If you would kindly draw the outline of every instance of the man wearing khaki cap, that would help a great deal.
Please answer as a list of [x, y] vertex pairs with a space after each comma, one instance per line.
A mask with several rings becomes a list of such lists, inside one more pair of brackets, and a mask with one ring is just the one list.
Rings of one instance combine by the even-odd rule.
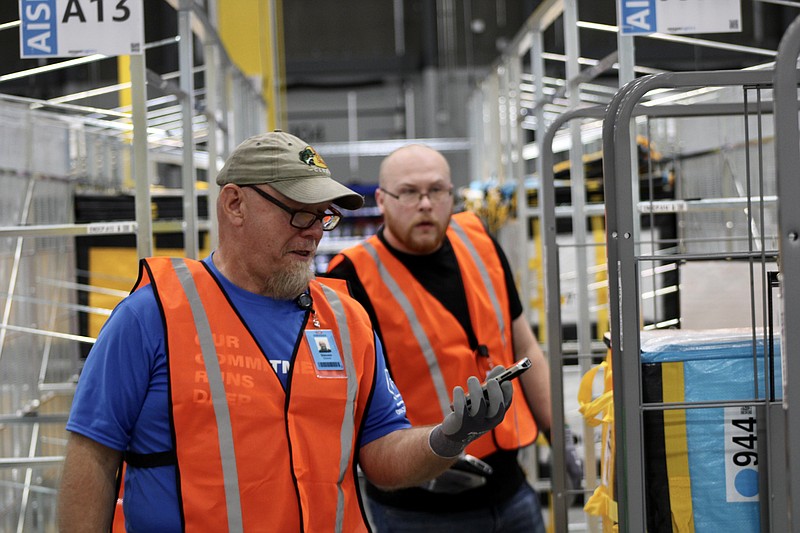
[[342, 281], [314, 279], [312, 267], [315, 250], [323, 233], [336, 227], [342, 215], [333, 205], [355, 210], [363, 204], [360, 196], [333, 179], [322, 158], [311, 146], [290, 134], [278, 131], [249, 138], [234, 150], [216, 179], [221, 188], [217, 204], [220, 244], [203, 262], [173, 258], [143, 259], [134, 291], [116, 308], [102, 330], [81, 374], [67, 427], [70, 433], [59, 500], [60, 531], [107, 531], [114, 519], [117, 471], [125, 464], [123, 502], [126, 531], [363, 531], [369, 529], [357, 489], [356, 464], [374, 484], [388, 489], [416, 485], [445, 471], [467, 444], [500, 423], [511, 400], [512, 388], [493, 379], [503, 367], [496, 367], [482, 392], [478, 378], [468, 378], [469, 406], [462, 386], [453, 389], [453, 411], [435, 426], [410, 428], [402, 398], [386, 371], [383, 352], [364, 309], [350, 298]]

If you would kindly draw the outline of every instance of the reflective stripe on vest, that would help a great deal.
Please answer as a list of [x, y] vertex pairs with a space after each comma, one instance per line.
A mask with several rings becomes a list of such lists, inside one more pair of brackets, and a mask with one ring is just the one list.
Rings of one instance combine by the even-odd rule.
[[340, 326], [340, 334], [342, 341], [342, 356], [347, 376], [347, 393], [346, 406], [342, 423], [341, 438], [340, 474], [337, 483], [338, 496], [336, 510], [336, 532], [342, 532], [344, 520], [344, 493], [342, 485], [349, 465], [349, 457], [354, 444], [355, 404], [357, 389], [357, 383], [355, 379], [356, 372], [353, 359], [349, 328], [339, 296], [334, 290], [322, 284], [323, 290], [333, 310], [337, 322]]
[[450, 392], [446, 384], [430, 341], [422, 327], [411, 304], [400, 286], [379, 259], [377, 251], [371, 243], [364, 241], [363, 246], [375, 262], [382, 280], [389, 288], [394, 295], [401, 308], [411, 325], [412, 330], [428, 364], [443, 416], [447, 415], [451, 411], [450, 404]]
[[451, 226], [460, 237], [475, 262], [486, 290], [489, 295], [498, 323], [500, 329], [501, 337], [504, 347], [506, 347], [506, 326], [496, 292], [492, 289], [492, 285], [486, 265], [482, 258], [478, 253], [474, 245], [460, 224], [455, 219], [451, 218]]
[[229, 409], [217, 354], [207, 316], [196, 287], [192, 274], [182, 259], [172, 258], [172, 264], [189, 302], [198, 336], [203, 360], [207, 374], [218, 430], [220, 451], [222, 462], [224, 488], [228, 510], [228, 524], [230, 532], [243, 532], [242, 513], [239, 486], [234, 449], [234, 442]]

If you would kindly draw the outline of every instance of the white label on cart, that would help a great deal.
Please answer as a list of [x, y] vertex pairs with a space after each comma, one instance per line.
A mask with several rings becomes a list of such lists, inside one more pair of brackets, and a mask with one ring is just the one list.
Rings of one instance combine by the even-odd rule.
[[639, 204], [639, 212], [644, 214], [657, 213], [669, 213], [688, 212], [688, 203], [683, 200], [676, 200], [674, 201], [661, 201], [643, 202]]
[[757, 430], [755, 412], [755, 408], [751, 406], [743, 407], [729, 407], [724, 409], [725, 466], [726, 488], [726, 502], [745, 502], [758, 501], [758, 492], [759, 488], [758, 469]]
[[111, 222], [109, 223], [90, 223], [87, 227], [87, 233], [91, 235], [106, 234], [124, 234], [135, 233], [138, 225], [134, 222]]
[[741, 0], [618, 0], [619, 4], [621, 34], [646, 34], [656, 32], [674, 34], [736, 32], [741, 31]]
[[114, 55], [142, 54], [144, 50], [144, 32], [142, 0], [19, 0], [19, 9], [21, 21], [20, 36], [20, 49], [22, 58], [45, 57], [76, 57], [94, 54]]

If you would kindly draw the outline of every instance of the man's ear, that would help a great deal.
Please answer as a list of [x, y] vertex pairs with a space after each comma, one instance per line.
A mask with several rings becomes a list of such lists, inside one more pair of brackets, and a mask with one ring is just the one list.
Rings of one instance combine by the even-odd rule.
[[385, 196], [384, 191], [379, 188], [377, 188], [374, 193], [375, 195], [376, 205], [379, 209], [381, 213], [384, 213], [384, 207], [383, 205], [385, 200]]
[[219, 197], [220, 212], [219, 215], [227, 218], [229, 222], [235, 225], [241, 225], [243, 221], [245, 212], [245, 206], [243, 188], [233, 184], [227, 184], [220, 190]]

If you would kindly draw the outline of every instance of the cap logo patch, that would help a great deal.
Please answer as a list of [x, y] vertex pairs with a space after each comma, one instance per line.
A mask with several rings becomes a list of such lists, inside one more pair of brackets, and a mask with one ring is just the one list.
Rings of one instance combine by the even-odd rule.
[[304, 163], [310, 166], [317, 167], [322, 169], [326, 169], [328, 168], [326, 164], [320, 155], [310, 146], [306, 146], [303, 150], [299, 152], [299, 159]]

